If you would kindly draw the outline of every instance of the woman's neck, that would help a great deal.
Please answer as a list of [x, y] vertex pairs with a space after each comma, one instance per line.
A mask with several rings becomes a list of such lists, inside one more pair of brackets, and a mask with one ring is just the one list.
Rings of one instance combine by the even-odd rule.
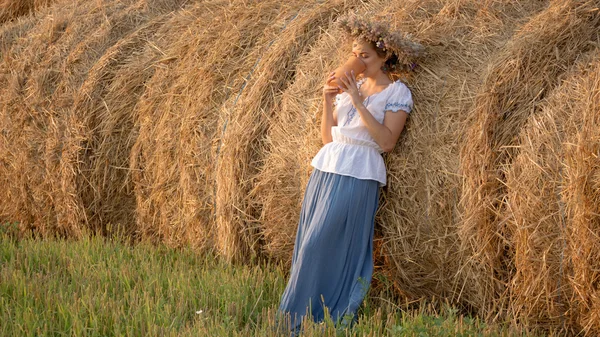
[[364, 80], [363, 84], [366, 84], [366, 88], [371, 88], [384, 87], [388, 85], [392, 82], [387, 75], [382, 72], [372, 77], [370, 75], [369, 77], [365, 77]]

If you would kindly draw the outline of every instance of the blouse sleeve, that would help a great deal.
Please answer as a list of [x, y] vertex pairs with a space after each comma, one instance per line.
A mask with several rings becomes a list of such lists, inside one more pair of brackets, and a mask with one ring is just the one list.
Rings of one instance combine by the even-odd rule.
[[390, 111], [397, 112], [398, 110], [402, 110], [408, 113], [412, 111], [413, 106], [412, 95], [410, 91], [406, 85], [401, 82], [397, 82], [396, 86], [391, 94], [387, 100], [384, 111], [392, 110]]

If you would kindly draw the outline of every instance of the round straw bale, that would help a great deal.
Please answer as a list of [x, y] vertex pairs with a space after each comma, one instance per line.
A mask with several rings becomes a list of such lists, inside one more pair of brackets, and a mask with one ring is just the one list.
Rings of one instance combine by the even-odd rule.
[[280, 93], [292, 81], [295, 74], [291, 71], [296, 61], [316, 39], [321, 26], [328, 21], [331, 15], [335, 15], [338, 9], [343, 9], [347, 1], [331, 1], [306, 8], [298, 13], [294, 18], [274, 41], [257, 64], [256, 70], [248, 83], [246, 88], [228, 114], [229, 118], [235, 122], [228, 125], [223, 136], [217, 171], [216, 215], [217, 235], [216, 245], [220, 255], [230, 260], [245, 259], [257, 253], [260, 247], [260, 228], [256, 224], [259, 217], [259, 210], [252, 209], [252, 204], [248, 199], [248, 195], [259, 172], [264, 151], [264, 138], [270, 119], [280, 108]]
[[600, 330], [599, 311], [596, 301], [598, 290], [594, 283], [598, 278], [598, 217], [598, 186], [593, 183], [599, 172], [597, 156], [599, 149], [598, 116], [600, 53], [595, 49], [582, 56], [542, 105], [540, 113], [530, 117], [520, 135], [520, 152], [506, 172], [508, 191], [506, 221], [512, 232], [515, 249], [515, 272], [507, 292], [510, 296], [510, 312], [512, 319], [522, 327], [542, 329], [552, 334], [576, 334], [597, 335]]
[[139, 133], [131, 153], [132, 176], [135, 188], [138, 231], [141, 237], [175, 246], [183, 244], [190, 244], [200, 248], [212, 248], [215, 229], [213, 199], [215, 160], [214, 145], [223, 122], [220, 108], [232, 92], [236, 92], [242, 84], [240, 78], [249, 71], [248, 62], [244, 62], [254, 50], [264, 46], [263, 33], [279, 14], [280, 5], [275, 2], [259, 2], [249, 7], [241, 8], [235, 4], [216, 1], [196, 5], [176, 16], [170, 25], [170, 33], [165, 38], [161, 52], [165, 60], [177, 60], [162, 63], [154, 76], [146, 85], [146, 90], [136, 109]]
[[557, 122], [564, 120], [564, 114], [579, 116], [569, 128], [575, 131], [571, 137], [566, 138], [563, 144], [565, 157], [563, 162], [565, 181], [563, 192], [569, 230], [567, 238], [573, 272], [569, 279], [574, 293], [571, 310], [575, 311], [579, 325], [584, 335], [595, 336], [600, 335], [600, 159], [600, 57], [596, 50], [596, 58], [585, 67], [578, 77], [570, 81], [562, 97], [566, 103], [557, 104], [555, 114]]
[[[89, 212], [95, 213], [94, 201], [86, 200], [85, 188], [90, 184], [86, 177], [90, 162], [82, 151], [92, 150], [82, 145], [88, 135], [82, 128], [87, 115], [85, 110], [73, 110], [79, 90], [87, 75], [88, 71], [105, 51], [138, 27], [162, 12], [167, 12], [180, 7], [178, 2], [170, 2], [171, 8], [144, 1], [120, 2], [97, 4], [86, 3], [76, 8], [58, 7], [47, 19], [40, 21], [27, 36], [28, 41], [13, 45], [5, 59], [5, 66], [12, 68], [9, 79], [14, 85], [9, 92], [9, 99], [18, 100], [22, 104], [8, 104], [11, 116], [6, 119], [8, 128], [18, 128], [10, 134], [17, 137], [8, 141], [16, 146], [7, 149], [6, 158], [13, 156], [9, 151], [19, 151], [20, 160], [7, 160], [24, 164], [8, 166], [16, 170], [14, 176], [23, 178], [8, 184], [16, 187], [15, 197], [8, 206], [13, 208], [6, 216], [13, 221], [19, 221], [24, 226], [38, 227], [43, 232], [78, 235], [81, 226], [87, 224]], [[106, 102], [96, 96], [102, 94], [84, 90], [88, 98], [104, 111]], [[23, 133], [20, 124], [13, 119], [24, 115], [24, 123], [35, 121], [31, 128], [24, 127], [32, 133]], [[108, 86], [109, 76], [98, 76], [92, 73], [87, 85], [95, 79], [102, 81], [102, 87]], [[117, 185], [121, 182], [117, 179], [112, 179], [108, 182]], [[125, 38], [121, 44], [130, 45]], [[19, 204], [25, 204], [30, 206], [20, 208]], [[18, 212], [32, 212], [22, 215]], [[103, 62], [95, 70], [103, 67]], [[26, 146], [18, 146], [22, 141]]]
[[[84, 214], [76, 190], [75, 177], [76, 171], [66, 158], [71, 158], [74, 149], [65, 147], [66, 140], [72, 136], [71, 127], [75, 119], [65, 112], [72, 102], [73, 89], [59, 84], [68, 77], [67, 72], [61, 71], [68, 52], [90, 33], [96, 30], [101, 21], [127, 4], [106, 3], [101, 6], [104, 13], [97, 13], [95, 17], [87, 14], [99, 5], [87, 2], [78, 3], [74, 2], [66, 6], [52, 7], [52, 16], [43, 17], [19, 42], [12, 45], [2, 59], [3, 67], [11, 70], [6, 74], [9, 86], [0, 89], [5, 100], [2, 111], [4, 136], [8, 144], [1, 156], [9, 164], [2, 167], [7, 170], [6, 176], [12, 177], [6, 186], [10, 197], [7, 203], [0, 206], [11, 221], [18, 221], [23, 229], [34, 227], [44, 234], [78, 235]], [[91, 16], [89, 21], [79, 19], [86, 15]], [[99, 22], [94, 23], [92, 18]]]
[[106, 234], [108, 224], [121, 225], [129, 232], [133, 232], [135, 221], [135, 199], [130, 178], [129, 162], [131, 149], [137, 133], [134, 124], [135, 118], [133, 111], [144, 88], [144, 84], [153, 74], [152, 62], [159, 59], [159, 53], [141, 53], [156, 32], [167, 20], [160, 15], [159, 17], [137, 28], [130, 34], [122, 38], [105, 52], [89, 71], [87, 78], [77, 93], [72, 108], [73, 114], [77, 116], [80, 136], [72, 141], [74, 146], [80, 149], [78, 155], [79, 163], [78, 188], [85, 208], [88, 225], [95, 231], [101, 231]]
[[[386, 165], [388, 169], [388, 183], [383, 192], [378, 220], [383, 243], [386, 271], [392, 275], [398, 291], [409, 299], [426, 298], [445, 298], [469, 308], [477, 307], [480, 300], [478, 290], [469, 280], [465, 268], [471, 256], [460, 249], [457, 231], [462, 215], [457, 207], [461, 193], [461, 176], [459, 172], [460, 139], [472, 108], [473, 97], [481, 84], [480, 75], [517, 27], [542, 8], [543, 3], [523, 5], [512, 2], [484, 2], [454, 1], [448, 2], [428, 1], [414, 6], [392, 6], [385, 12], [387, 16], [397, 18], [394, 22], [401, 29], [412, 32], [430, 46], [428, 56], [420, 62], [417, 75], [406, 80], [413, 93], [415, 105], [396, 150], [386, 155]], [[504, 17], [505, 13], [511, 13], [510, 17]]]
[[552, 91], [541, 105], [539, 113], [531, 115], [519, 135], [519, 150], [510, 167], [505, 168], [506, 185], [507, 191], [505, 220], [507, 227], [512, 234], [512, 241], [514, 248], [514, 272], [507, 291], [510, 297], [510, 315], [524, 327], [541, 328], [558, 333], [566, 333], [565, 329], [571, 325], [576, 311], [571, 309], [573, 294], [573, 290], [569, 282], [572, 272], [572, 266], [569, 262], [570, 250], [568, 244], [569, 228], [572, 222], [565, 210], [564, 187], [566, 182], [565, 175], [565, 146], [572, 142], [582, 123], [582, 110], [579, 102], [586, 99], [578, 92], [581, 75], [587, 73], [590, 60], [598, 56], [598, 50], [593, 50], [583, 57], [563, 76], [564, 80]]
[[504, 213], [508, 211], [506, 205], [506, 179], [502, 169], [509, 167], [518, 152], [518, 134], [528, 118], [539, 111], [539, 103], [558, 82], [561, 74], [584, 52], [590, 48], [588, 41], [597, 33], [599, 14], [595, 1], [552, 1], [547, 9], [534, 17], [523, 27], [491, 64], [483, 84], [476, 97], [474, 110], [462, 143], [460, 171], [464, 178], [460, 205], [464, 216], [459, 232], [463, 246], [473, 257], [469, 274], [479, 286], [474, 287], [481, 291], [479, 312], [498, 317], [502, 316], [502, 308], [506, 308], [508, 296], [503, 296], [514, 269], [514, 248], [512, 234], [503, 220]]

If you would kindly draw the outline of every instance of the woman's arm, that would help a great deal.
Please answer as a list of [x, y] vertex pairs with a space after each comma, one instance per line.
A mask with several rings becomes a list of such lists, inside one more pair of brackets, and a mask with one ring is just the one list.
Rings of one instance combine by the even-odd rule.
[[391, 152], [394, 148], [405, 125], [408, 115], [409, 114], [401, 109], [396, 112], [389, 110], [385, 112], [383, 124], [379, 123], [375, 118], [363, 104], [362, 102], [356, 102], [352, 101], [359, 114], [370, 135], [381, 148], [385, 152]]
[[371, 136], [384, 152], [389, 152], [393, 150], [398, 139], [404, 127], [408, 114], [406, 111], [400, 110], [396, 112], [389, 110], [385, 111], [383, 124], [378, 122], [375, 118], [363, 104], [356, 83], [354, 73], [347, 74], [347, 79], [341, 78], [347, 89], [341, 89], [350, 95], [352, 103], [358, 112], [363, 123]]

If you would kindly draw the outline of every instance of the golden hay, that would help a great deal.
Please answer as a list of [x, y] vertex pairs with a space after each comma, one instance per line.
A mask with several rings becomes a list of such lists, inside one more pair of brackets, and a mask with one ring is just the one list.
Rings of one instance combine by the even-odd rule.
[[476, 98], [470, 126], [466, 132], [461, 151], [460, 173], [464, 176], [461, 203], [464, 218], [459, 229], [462, 244], [472, 257], [469, 267], [469, 277], [478, 285], [480, 310], [488, 315], [501, 316], [509, 296], [503, 296], [514, 269], [514, 240], [503, 219], [506, 208], [506, 180], [502, 171], [510, 165], [518, 150], [518, 134], [528, 117], [540, 110], [537, 106], [551, 88], [557, 85], [560, 76], [577, 58], [579, 54], [589, 48], [589, 41], [594, 39], [598, 31], [599, 14], [596, 1], [552, 1], [546, 9], [521, 28], [504, 50], [495, 59]]
[[[107, 132], [115, 135], [113, 141], [102, 142], [102, 146], [113, 146], [104, 157], [99, 154], [95, 140], [103, 123], [114, 123], [104, 114], [110, 104], [109, 113], [130, 115], [131, 108], [124, 104], [112, 106], [109, 82], [112, 78], [112, 69], [122, 60], [114, 59], [121, 54], [125, 60], [137, 46], [144, 41], [160, 23], [144, 24], [179, 7], [179, 2], [171, 2], [165, 7], [154, 1], [120, 1], [101, 4], [73, 3], [74, 8], [63, 6], [47, 19], [40, 22], [26, 37], [32, 40], [13, 45], [6, 55], [10, 69], [9, 81], [14, 84], [6, 96], [19, 104], [20, 112], [11, 116], [18, 119], [19, 113], [35, 119], [29, 134], [13, 133], [14, 139], [6, 140], [13, 143], [23, 141], [35, 152], [19, 146], [7, 148], [6, 158], [18, 158], [22, 166], [12, 166], [15, 172], [13, 176], [23, 180], [21, 189], [7, 206], [12, 219], [34, 225], [41, 232], [51, 232], [77, 236], [82, 225], [99, 229], [112, 222], [132, 222], [133, 216], [123, 217], [133, 211], [131, 199], [123, 185], [123, 171], [114, 171], [122, 168], [122, 157], [112, 151], [119, 151], [119, 141], [127, 142], [129, 126], [118, 132], [119, 123]], [[135, 87], [116, 82], [118, 91], [136, 103]], [[21, 198], [29, 201], [30, 207], [9, 208]], [[41, 59], [27, 58], [21, 59], [23, 55], [45, 56]], [[22, 193], [23, 186], [32, 193]], [[96, 167], [101, 160], [102, 172]], [[138, 87], [145, 81], [140, 78]], [[129, 150], [123, 154], [128, 159]], [[31, 201], [31, 195], [39, 195]], [[36, 154], [43, 151], [44, 157]], [[34, 32], [39, 29], [41, 34]]]
[[[457, 207], [461, 192], [461, 176], [458, 171], [460, 142], [465, 124], [472, 108], [472, 102], [481, 80], [480, 74], [517, 27], [532, 14], [540, 10], [540, 4], [522, 5], [510, 2], [429, 1], [425, 7], [422, 2], [415, 2], [412, 6], [390, 7], [390, 16], [399, 18], [398, 25], [405, 30], [412, 30], [430, 46], [430, 56], [420, 64], [421, 69], [414, 79], [407, 80], [415, 98], [415, 109], [395, 151], [387, 155], [388, 181], [382, 200], [383, 204], [379, 218], [386, 257], [386, 270], [393, 275], [397, 288], [410, 298], [443, 298], [458, 302], [467, 307], [476, 307], [479, 300], [475, 289], [467, 285], [463, 271], [464, 257], [459, 245], [458, 228], [462, 216]], [[510, 19], [501, 19], [505, 13], [511, 13]]]
[[389, 183], [382, 191], [376, 222], [376, 273], [383, 273], [394, 285], [402, 300], [424, 299], [449, 301], [490, 320], [509, 320], [526, 329], [593, 335], [600, 333], [600, 291], [597, 284], [600, 243], [600, 193], [598, 91], [600, 69], [597, 56], [600, 1], [427, 0], [363, 1], [193, 1], [139, 0], [65, 1], [0, 25], [0, 184], [5, 187], [0, 203], [0, 221], [13, 221], [45, 235], [77, 236], [85, 227], [108, 235], [113, 225], [123, 227], [133, 239], [163, 242], [171, 246], [191, 245], [200, 251], [214, 249], [229, 261], [248, 261], [257, 255], [290, 263], [303, 191], [311, 171], [310, 160], [320, 148], [321, 91], [325, 75], [345, 58], [351, 47], [333, 24], [338, 16], [352, 10], [374, 15], [407, 32], [428, 46], [429, 56], [404, 80], [412, 90], [416, 106], [396, 149], [385, 155]]
[[[70, 52], [78, 43], [95, 30], [100, 21], [116, 12], [125, 5], [107, 3], [102, 6], [104, 13], [98, 13], [95, 17], [88, 14], [88, 20], [78, 20], [96, 6], [86, 2], [78, 3], [74, 2], [69, 5], [60, 7], [53, 12], [53, 17], [42, 19], [17, 43], [12, 44], [10, 49], [3, 52], [3, 82], [10, 84], [0, 89], [4, 101], [3, 108], [2, 129], [10, 131], [4, 133], [4, 142], [11, 145], [2, 148], [4, 163], [0, 176], [10, 177], [11, 182], [7, 184], [7, 202], [0, 205], [0, 213], [9, 214], [11, 219], [20, 222], [22, 226], [34, 227], [44, 234], [79, 235], [81, 223], [85, 221], [81, 202], [77, 194], [75, 181], [77, 170], [68, 159], [74, 157], [73, 149], [64, 146], [72, 135], [72, 127], [76, 125], [74, 116], [64, 112], [71, 104], [75, 88], [60, 83], [72, 80], [67, 71], [61, 71]], [[38, 19], [28, 18], [34, 22]]]
[[56, 0], [4, 0], [0, 5], [0, 25], [7, 21], [13, 20], [21, 16], [25, 15], [30, 14], [43, 7], [49, 6]]
[[594, 49], [581, 57], [542, 105], [540, 113], [531, 116], [519, 136], [519, 153], [506, 173], [508, 191], [506, 221], [513, 235], [515, 251], [515, 272], [507, 291], [510, 297], [511, 316], [522, 326], [540, 328], [560, 335], [577, 333], [582, 330], [586, 335], [598, 335], [600, 309], [597, 305], [598, 290], [593, 281], [600, 275], [591, 265], [597, 263], [599, 247], [598, 236], [598, 188], [593, 182], [598, 172], [597, 157], [600, 146], [598, 135], [598, 113], [600, 93], [600, 49]]
[[330, 1], [325, 3], [300, 10], [261, 58], [254, 74], [236, 104], [226, 114], [233, 123], [229, 124], [223, 136], [216, 181], [217, 185], [216, 204], [217, 248], [220, 254], [230, 260], [237, 260], [249, 257], [258, 251], [259, 228], [255, 223], [259, 213], [249, 207], [248, 194], [260, 166], [263, 138], [274, 109], [277, 110], [279, 101], [278, 92], [285, 88], [294, 75], [290, 70], [298, 58], [318, 36], [320, 25], [326, 22], [336, 13], [336, 9], [346, 4], [342, 1]]
[[567, 238], [573, 274], [569, 277], [574, 294], [571, 306], [578, 323], [585, 335], [596, 336], [600, 334], [600, 287], [598, 281], [600, 277], [600, 270], [598, 266], [600, 258], [600, 106], [600, 52], [596, 49], [594, 61], [583, 65], [579, 76], [567, 82], [566, 89], [562, 95], [563, 101], [555, 107], [556, 123], [565, 122], [564, 114], [578, 116], [566, 121], [571, 122], [569, 129], [574, 131], [569, 137], [565, 137], [563, 144], [564, 159], [563, 164], [564, 180], [563, 197], [569, 230]]
[[[257, 33], [267, 30], [280, 14], [277, 3], [260, 1], [246, 11], [240, 11], [236, 5], [216, 1], [211, 4], [204, 3], [196, 5], [175, 17], [169, 30], [169, 35], [178, 37], [176, 42], [168, 40], [160, 48], [164, 58], [170, 61], [162, 66], [146, 85], [147, 89], [135, 112], [139, 121], [139, 135], [131, 152], [133, 175], [137, 200], [137, 222], [141, 236], [172, 245], [191, 244], [197, 247], [212, 248], [215, 235], [213, 198], [214, 190], [214, 174], [216, 158], [214, 147], [223, 123], [220, 108], [228, 96], [235, 95], [241, 85], [241, 76], [245, 76], [249, 70], [247, 59], [254, 59], [249, 54], [265, 45], [266, 37]], [[182, 32], [173, 35], [173, 30]]]
[[538, 113], [531, 115], [519, 136], [519, 153], [505, 172], [508, 195], [506, 200], [507, 210], [505, 214], [506, 224], [513, 236], [515, 255], [515, 271], [509, 286], [511, 315], [519, 320], [522, 325], [533, 326], [541, 326], [554, 331], [564, 333], [561, 329], [571, 326], [576, 313], [569, 303], [573, 298], [573, 290], [569, 282], [574, 270], [569, 260], [571, 253], [567, 242], [573, 219], [566, 213], [564, 193], [565, 182], [565, 147], [569, 147], [582, 124], [583, 110], [579, 102], [584, 102], [589, 92], [580, 87], [578, 79], [587, 73], [590, 60], [598, 57], [598, 49], [588, 52], [587, 57], [581, 57], [556, 88], [551, 92]]
[[108, 224], [125, 225], [129, 232], [133, 232], [135, 221], [135, 199], [133, 193], [133, 188], [129, 174], [129, 155], [138, 130], [134, 127], [135, 115], [131, 113], [138, 102], [146, 80], [151, 77], [155, 69], [151, 64], [159, 58], [158, 53], [141, 53], [147, 42], [168, 19], [159, 16], [125, 36], [107, 50], [91, 69], [76, 95], [72, 110], [78, 119], [79, 129], [79, 137], [73, 140], [72, 146], [79, 149], [78, 158], [79, 163], [78, 188], [84, 203], [88, 224], [92, 229], [106, 233]]

